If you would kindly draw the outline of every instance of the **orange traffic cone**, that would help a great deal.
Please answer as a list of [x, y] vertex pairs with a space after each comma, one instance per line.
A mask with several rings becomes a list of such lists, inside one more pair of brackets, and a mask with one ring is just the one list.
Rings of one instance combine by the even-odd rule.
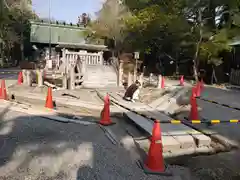
[[53, 109], [54, 108], [52, 96], [52, 90], [49, 86], [47, 95], [46, 100], [45, 107], [51, 109]]
[[101, 119], [99, 123], [102, 125], [106, 126], [114, 124], [110, 118], [110, 102], [109, 95], [107, 94], [104, 100], [104, 107], [101, 113]]
[[184, 86], [184, 76], [182, 75], [180, 79], [180, 86]]
[[161, 83], [161, 88], [164, 89], [165, 87], [165, 81], [164, 76], [162, 76]]
[[0, 95], [0, 99], [7, 100], [8, 98], [7, 97], [7, 93], [6, 89], [5, 80], [2, 80], [1, 83], [1, 90], [0, 88], [1, 92]]
[[20, 71], [18, 77], [18, 83], [20, 86], [23, 82], [23, 76], [22, 71]]
[[195, 96], [192, 96], [190, 100], [191, 108], [189, 118], [189, 120], [199, 120], [198, 110], [196, 98]]
[[153, 141], [156, 140], [154, 141], [158, 140], [161, 140], [161, 133], [160, 124], [159, 120], [156, 120], [154, 123], [153, 127], [152, 132], [151, 140]]
[[165, 167], [164, 163], [163, 154], [161, 133], [160, 122], [159, 120], [156, 120], [154, 123], [152, 134], [150, 147], [148, 152], [148, 156], [144, 164], [143, 165], [144, 172], [150, 174], [155, 174], [170, 175], [168, 172], [168, 174], [163, 171], [165, 171]]

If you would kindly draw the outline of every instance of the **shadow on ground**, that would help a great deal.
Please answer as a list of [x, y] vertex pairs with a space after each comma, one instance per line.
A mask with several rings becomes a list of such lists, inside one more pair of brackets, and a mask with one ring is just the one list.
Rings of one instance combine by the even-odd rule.
[[[1, 111], [0, 119], [2, 120], [0, 126], [0, 179], [7, 177], [11, 179], [25, 179], [29, 177], [33, 179], [71, 179], [75, 180], [86, 179], [91, 179], [104, 180], [111, 179], [118, 180], [127, 179], [131, 180], [146, 179], [163, 179], [157, 176], [148, 176], [136, 165], [136, 161], [143, 158], [144, 154], [143, 150], [140, 156], [136, 155], [135, 147], [131, 144], [125, 128], [129, 125], [134, 126], [130, 123], [124, 124], [125, 120], [122, 116], [122, 113], [118, 113], [112, 114], [114, 121], [118, 123], [110, 128], [115, 135], [120, 143], [116, 145], [109, 140], [99, 126], [95, 124], [86, 126], [80, 124], [64, 123], [49, 120], [36, 116], [32, 116], [8, 110], [9, 106]], [[240, 155], [239, 151], [231, 152], [208, 156], [180, 156], [176, 158], [172, 158], [164, 159], [170, 164], [179, 165], [189, 167], [193, 173], [200, 179], [205, 180], [225, 180], [227, 176], [231, 180], [235, 180], [240, 179], [239, 173], [239, 163]], [[141, 129], [138, 129], [140, 133], [134, 138], [139, 138], [147, 135], [143, 133]], [[87, 116], [83, 118], [99, 120], [94, 117]], [[126, 142], [122, 146], [122, 140]], [[190, 113], [186, 110], [185, 114]], [[233, 139], [230, 135], [228, 138]], [[189, 179], [195, 180], [193, 177]]]
[[[28, 179], [49, 180], [53, 179], [64, 180], [69, 179], [78, 180], [86, 179], [106, 180], [111, 179], [118, 180], [127, 179], [132, 180], [147, 179], [152, 180], [163, 179], [158, 176], [154, 175], [148, 175], [144, 174], [141, 168], [139, 168], [136, 162], [141, 159], [134, 150], [135, 149], [129, 141], [131, 140], [124, 130], [124, 119], [112, 117], [113, 121], [118, 123], [110, 127], [116, 136], [117, 144], [112, 143], [97, 124], [85, 126], [80, 124], [58, 122], [36, 116], [32, 116], [11, 110], [7, 106], [5, 109], [1, 109], [0, 140], [0, 179], [8, 179], [17, 180]], [[171, 180], [172, 178], [164, 178], [164, 180]], [[186, 170], [181, 173], [186, 175]], [[84, 117], [87, 118], [95, 118], [93, 117]]]

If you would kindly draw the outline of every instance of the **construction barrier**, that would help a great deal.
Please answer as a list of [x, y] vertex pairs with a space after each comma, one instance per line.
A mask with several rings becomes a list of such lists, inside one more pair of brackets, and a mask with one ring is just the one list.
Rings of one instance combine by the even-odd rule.
[[[160, 123], [167, 124], [185, 124], [187, 122], [193, 124], [216, 124], [225, 123], [223, 124], [230, 123], [240, 123], [240, 120], [234, 119], [229, 120], [225, 120], [223, 121], [214, 119], [212, 120], [202, 120], [198, 119], [194, 120], [177, 120], [171, 119], [173, 120], [168, 121], [170, 120], [160, 120]], [[112, 97], [111, 100], [113, 103], [121, 107], [138, 115], [151, 120], [154, 121], [157, 119], [153, 117], [152, 117], [148, 115], [144, 114], [144, 112], [139, 112], [137, 111], [124, 106], [116, 101], [112, 99], [114, 99], [115, 98], [110, 95]]]
[[198, 99], [208, 102], [223, 106], [229, 108], [237, 110], [240, 110], [240, 108], [239, 107], [235, 107], [225, 104], [221, 103], [211, 100], [206, 99], [201, 97], [197, 97]]
[[[204, 124], [202, 123], [213, 124], [228, 123], [240, 123], [240, 120], [237, 120], [234, 119], [225, 121], [215, 120], [208, 120], [210, 121], [204, 120], [188, 120], [189, 123], [194, 124]], [[173, 124], [180, 124], [185, 122], [187, 121], [177, 120], [171, 120], [170, 123]], [[160, 122], [162, 123], [161, 120]]]

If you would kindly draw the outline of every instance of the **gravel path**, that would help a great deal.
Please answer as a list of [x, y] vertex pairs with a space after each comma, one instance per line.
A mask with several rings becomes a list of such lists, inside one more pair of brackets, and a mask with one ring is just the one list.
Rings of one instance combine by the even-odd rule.
[[22, 113], [0, 109], [0, 117], [1, 121], [0, 128], [0, 179], [23, 180], [40, 180], [44, 179], [71, 180], [128, 180], [183, 180], [179, 177], [171, 177], [149, 176], [145, 175], [142, 170], [137, 166], [135, 157], [131, 156], [131, 150], [119, 145], [113, 145], [106, 137], [101, 129], [97, 125], [85, 126], [73, 124], [65, 124], [52, 121], [37, 117], [31, 117]]

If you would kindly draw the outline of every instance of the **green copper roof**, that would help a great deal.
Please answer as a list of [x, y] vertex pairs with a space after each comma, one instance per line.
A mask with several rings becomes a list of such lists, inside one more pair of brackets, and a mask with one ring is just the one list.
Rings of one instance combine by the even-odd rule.
[[49, 43], [50, 33], [51, 31], [51, 43], [53, 44], [57, 44], [57, 42], [74, 43], [85, 43], [84, 35], [84, 31], [87, 29], [83, 27], [78, 27], [77, 25], [73, 25], [53, 24], [49, 25], [48, 23], [36, 22], [31, 22], [31, 36], [30, 38], [31, 42], [40, 43]]

